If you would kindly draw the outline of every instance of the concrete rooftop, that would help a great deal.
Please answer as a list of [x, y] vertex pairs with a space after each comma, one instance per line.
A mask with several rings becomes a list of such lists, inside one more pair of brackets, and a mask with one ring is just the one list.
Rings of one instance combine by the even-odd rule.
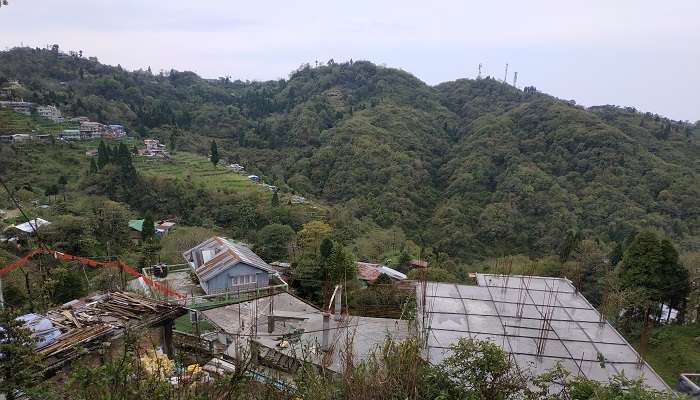
[[[449, 347], [463, 337], [493, 341], [513, 356], [520, 369], [541, 373], [555, 366], [557, 362], [573, 374], [604, 382], [616, 374], [622, 373], [629, 378], [642, 377], [650, 388], [661, 390], [671, 390], [647, 363], [641, 362], [638, 354], [613, 327], [601, 319], [600, 315], [568, 280], [555, 278], [477, 274], [477, 286], [428, 282], [425, 287], [425, 301], [421, 285], [417, 286], [419, 316], [424, 312], [424, 318], [418, 322], [427, 336], [426, 358], [435, 364], [450, 354]], [[601, 355], [605, 360], [601, 366]]]
[[[322, 352], [320, 348], [323, 334], [323, 312], [316, 307], [288, 293], [284, 292], [278, 294], [236, 304], [203, 311], [204, 316], [231, 336], [251, 337], [259, 344], [293, 358], [303, 359], [325, 367], [336, 372], [342, 372], [348, 349], [352, 351], [354, 364], [366, 358], [390, 336], [397, 341], [409, 336], [407, 321], [394, 319], [345, 316], [339, 320], [332, 315], [330, 319], [329, 334], [330, 352]], [[268, 329], [268, 315], [273, 315], [276, 320], [272, 333]], [[236, 341], [235, 339], [227, 351], [230, 356], [236, 357]], [[283, 340], [287, 340], [289, 346], [285, 348], [278, 346]], [[288, 338], [296, 332], [298, 340]]]

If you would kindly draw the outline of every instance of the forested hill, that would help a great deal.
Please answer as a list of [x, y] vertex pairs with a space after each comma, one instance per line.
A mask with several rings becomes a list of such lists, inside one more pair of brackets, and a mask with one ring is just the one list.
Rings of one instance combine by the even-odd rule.
[[20, 48], [0, 53], [0, 79], [17, 79], [26, 86], [25, 100], [58, 105], [66, 114], [87, 116], [104, 122], [122, 123], [138, 135], [159, 137], [168, 143], [206, 153], [209, 144], [201, 136], [216, 138], [227, 157], [261, 171], [279, 187], [311, 196], [334, 206], [328, 218], [345, 244], [355, 243], [394, 227], [418, 243], [461, 260], [508, 253], [555, 254], [569, 232], [579, 231], [583, 236], [609, 243], [623, 240], [643, 226], [660, 229], [686, 249], [700, 249], [700, 188], [697, 137], [700, 133], [700, 124], [683, 123], [633, 109], [610, 106], [586, 108], [542, 94], [531, 87], [520, 90], [491, 79], [453, 81], [431, 87], [405, 72], [361, 61], [300, 67], [285, 80], [257, 82], [203, 79], [190, 72], [153, 73], [149, 70], [131, 71], [55, 51]]

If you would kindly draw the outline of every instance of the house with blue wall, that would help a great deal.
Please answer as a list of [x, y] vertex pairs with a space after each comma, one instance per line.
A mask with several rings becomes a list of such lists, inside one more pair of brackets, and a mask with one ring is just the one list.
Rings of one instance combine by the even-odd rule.
[[205, 293], [212, 294], [227, 292], [248, 291], [269, 286], [270, 276], [276, 273], [274, 269], [247, 247], [226, 238], [215, 236], [184, 252], [183, 256], [198, 278], [201, 286]]

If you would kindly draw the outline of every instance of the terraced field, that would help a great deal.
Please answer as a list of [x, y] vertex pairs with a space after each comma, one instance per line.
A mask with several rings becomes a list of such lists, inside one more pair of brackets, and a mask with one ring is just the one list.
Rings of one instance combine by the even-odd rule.
[[75, 128], [75, 124], [65, 123], [55, 123], [47, 119], [35, 115], [30, 116], [14, 112], [8, 109], [0, 109], [0, 133], [4, 134], [25, 133], [57, 133], [67, 128]]
[[265, 191], [264, 189], [250, 181], [246, 177], [233, 172], [221, 165], [214, 167], [206, 157], [186, 152], [179, 152], [167, 160], [157, 157], [136, 157], [134, 163], [138, 171], [144, 175], [166, 177], [189, 180], [210, 190], [232, 191], [253, 190]]

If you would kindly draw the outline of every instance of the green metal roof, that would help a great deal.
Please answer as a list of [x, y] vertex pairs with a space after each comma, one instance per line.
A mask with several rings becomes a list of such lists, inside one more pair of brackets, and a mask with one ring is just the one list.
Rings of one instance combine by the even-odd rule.
[[143, 228], [144, 219], [139, 219], [137, 220], [130, 220], [128, 224], [129, 228], [133, 229], [137, 231], [141, 232]]

